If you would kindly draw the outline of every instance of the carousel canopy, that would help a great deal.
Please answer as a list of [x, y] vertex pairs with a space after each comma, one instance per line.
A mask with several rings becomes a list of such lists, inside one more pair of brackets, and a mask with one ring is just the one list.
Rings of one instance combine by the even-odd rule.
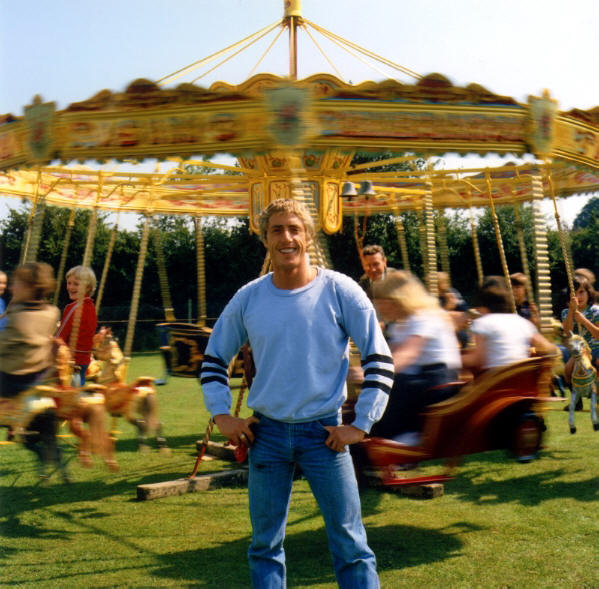
[[[531, 177], [541, 179], [545, 196], [596, 192], [599, 188], [599, 108], [561, 112], [547, 92], [522, 104], [507, 96], [497, 95], [476, 84], [458, 88], [440, 73], [421, 76], [337, 36], [302, 17], [299, 0], [286, 1], [284, 18], [226, 49], [244, 48], [277, 27], [290, 30], [290, 70], [288, 78], [258, 73], [237, 86], [218, 81], [206, 89], [189, 82], [165, 89], [164, 84], [223, 53], [218, 52], [156, 82], [138, 78], [123, 92], [103, 90], [92, 97], [61, 110], [37, 97], [21, 117], [9, 115], [0, 116], [0, 193], [65, 206], [143, 212], [230, 215], [250, 215], [251, 220], [274, 198], [291, 195], [298, 182], [315, 204], [323, 230], [331, 233], [339, 229], [343, 213], [394, 211], [423, 208], [422, 197], [431, 193], [434, 207], [484, 206], [490, 197], [497, 202], [514, 202], [531, 199]], [[330, 74], [318, 74], [297, 81], [296, 29], [309, 27], [317, 32], [411, 76], [416, 82], [408, 85], [393, 79], [352, 85]], [[382, 162], [351, 166], [356, 151], [442, 157], [446, 153], [534, 155], [539, 163], [485, 170], [381, 172]], [[221, 153], [236, 156], [240, 167], [205, 164], [226, 173], [190, 175], [181, 163], [174, 172], [138, 173], [85, 169], [68, 163], [157, 160], [201, 158]], [[344, 183], [373, 182], [373, 194], [341, 200]], [[49, 166], [58, 160], [63, 166]]]

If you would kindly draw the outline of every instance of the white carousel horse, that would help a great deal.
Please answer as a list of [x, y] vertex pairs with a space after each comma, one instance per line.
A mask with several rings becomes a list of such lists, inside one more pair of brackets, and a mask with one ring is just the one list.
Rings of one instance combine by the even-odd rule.
[[592, 363], [591, 350], [584, 338], [578, 335], [572, 335], [569, 339], [568, 343], [574, 360], [574, 365], [571, 378], [572, 383], [571, 388], [572, 392], [569, 409], [569, 421], [570, 431], [572, 434], [576, 433], [575, 418], [575, 409], [578, 398], [583, 396], [590, 397], [591, 403], [591, 415], [594, 431], [599, 431], [599, 420], [597, 414], [597, 401], [596, 370]]
[[137, 428], [140, 448], [145, 450], [147, 437], [150, 432], [154, 433], [158, 447], [163, 451], [168, 451], [168, 447], [165, 439], [162, 435], [158, 412], [157, 394], [153, 385], [154, 377], [139, 377], [132, 383], [126, 384], [126, 375], [129, 358], [125, 357], [112, 333], [110, 328], [102, 327], [95, 335], [93, 339], [93, 350], [94, 362], [90, 365], [86, 378], [95, 381], [104, 386], [102, 392], [106, 399], [106, 406], [108, 411], [114, 418], [122, 416]]
[[0, 398], [0, 425], [9, 428], [10, 439], [15, 439], [23, 443], [25, 447], [34, 452], [39, 459], [39, 470], [41, 478], [46, 478], [46, 467], [50, 465], [58, 466], [65, 482], [70, 481], [65, 464], [62, 459], [62, 454], [56, 438], [56, 405], [55, 400], [39, 387], [33, 386], [14, 397], [8, 398]]

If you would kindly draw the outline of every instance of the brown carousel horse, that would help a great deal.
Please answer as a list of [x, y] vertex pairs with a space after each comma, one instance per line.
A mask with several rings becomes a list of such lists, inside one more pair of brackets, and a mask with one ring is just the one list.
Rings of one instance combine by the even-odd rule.
[[93, 352], [94, 360], [89, 366], [86, 378], [103, 385], [102, 393], [105, 397], [107, 411], [116, 419], [120, 415], [137, 428], [139, 445], [142, 450], [148, 448], [146, 443], [149, 432], [153, 432], [156, 438], [156, 442], [161, 451], [168, 451], [167, 440], [163, 437], [158, 412], [157, 394], [153, 385], [154, 377], [139, 377], [132, 383], [126, 384], [126, 375], [129, 358], [124, 356], [110, 328], [102, 327], [95, 335], [93, 339]]
[[[81, 387], [72, 387], [73, 373], [73, 361], [69, 347], [61, 339], [55, 339], [55, 347], [56, 385], [43, 388], [54, 397], [57, 406], [56, 410], [58, 417], [67, 421], [71, 432], [79, 439], [78, 454], [81, 464], [87, 467], [92, 465], [91, 453], [102, 456], [108, 468], [117, 472], [119, 468], [114, 455], [114, 443], [108, 434], [107, 425], [107, 409], [102, 391], [103, 387], [95, 383], [91, 383]], [[85, 423], [89, 429], [84, 428]]]
[[[0, 398], [0, 425], [8, 427], [14, 436], [21, 440], [25, 446], [35, 452], [40, 459], [42, 476], [46, 478], [45, 467], [50, 464], [56, 465], [60, 470], [66, 483], [70, 481], [62, 457], [62, 453], [56, 439], [57, 419], [66, 419], [72, 432], [79, 438], [78, 453], [82, 464], [86, 466], [91, 465], [91, 451], [103, 455], [108, 466], [113, 470], [118, 469], [106, 429], [105, 410], [91, 389], [77, 389], [71, 386], [72, 372], [72, 362], [69, 348], [60, 339], [53, 339], [54, 364], [40, 380], [37, 384], [22, 392], [13, 398]], [[89, 431], [82, 426], [85, 421], [89, 426]]]

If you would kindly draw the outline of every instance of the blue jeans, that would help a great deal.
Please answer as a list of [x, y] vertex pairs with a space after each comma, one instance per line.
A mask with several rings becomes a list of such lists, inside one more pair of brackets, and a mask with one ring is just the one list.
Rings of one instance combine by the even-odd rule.
[[328, 433], [324, 426], [340, 424], [338, 416], [305, 423], [287, 424], [256, 414], [261, 421], [253, 426], [256, 438], [249, 452], [249, 506], [252, 529], [252, 539], [248, 552], [252, 584], [255, 589], [284, 589], [286, 585], [285, 557], [283, 544], [295, 463], [299, 465], [310, 486], [324, 518], [338, 586], [343, 589], [377, 589], [379, 585], [374, 554], [367, 544], [366, 534], [361, 518], [360, 499], [352, 461], [349, 451], [338, 453], [325, 446]]

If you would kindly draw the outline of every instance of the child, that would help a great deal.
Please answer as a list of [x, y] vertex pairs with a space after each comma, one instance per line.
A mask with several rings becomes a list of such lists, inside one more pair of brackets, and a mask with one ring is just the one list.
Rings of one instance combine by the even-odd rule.
[[[569, 307], [563, 310], [561, 316], [564, 332], [568, 335], [573, 333], [583, 336], [591, 348], [593, 365], [599, 368], [599, 306], [595, 304], [596, 294], [590, 282], [581, 275], [576, 275], [573, 281], [574, 293], [568, 290], [569, 300]], [[573, 367], [573, 357], [567, 361], [565, 368], [565, 380], [570, 384]]]
[[[56, 335], [72, 348], [71, 336], [77, 314], [81, 312], [77, 338], [73, 352], [75, 364], [79, 370], [80, 384], [84, 386], [86, 373], [91, 360], [91, 352], [93, 345], [93, 339], [97, 326], [97, 317], [95, 307], [91, 297], [96, 287], [96, 278], [92, 268], [81, 266], [75, 266], [66, 273], [66, 287], [70, 298], [73, 302], [67, 305], [64, 310], [60, 328]], [[78, 308], [81, 303], [82, 308]]]
[[45, 302], [46, 297], [54, 291], [55, 283], [52, 267], [42, 263], [27, 263], [17, 268], [12, 276], [11, 283], [12, 299], [7, 311], [7, 326], [0, 334], [0, 397], [14, 397], [34, 384], [52, 364], [52, 338], [59, 316], [58, 308]]
[[532, 322], [511, 311], [510, 294], [504, 279], [500, 277], [487, 277], [478, 293], [476, 306], [481, 316], [473, 321], [471, 330], [474, 335], [475, 348], [464, 353], [462, 359], [465, 367], [471, 368], [475, 372], [508, 365], [529, 358], [532, 346], [538, 353], [545, 354], [556, 353], [556, 347], [543, 337]]
[[517, 314], [533, 323], [539, 329], [540, 321], [537, 305], [533, 302], [529, 302], [527, 295], [527, 288], [528, 280], [525, 274], [518, 272], [510, 275], [510, 280], [515, 303], [516, 303], [516, 310]]
[[[14, 398], [43, 380], [53, 362], [52, 339], [60, 314], [58, 308], [46, 302], [46, 298], [53, 293], [56, 285], [52, 268], [48, 264], [33, 262], [19, 266], [11, 276], [11, 286], [12, 298], [7, 310], [7, 321], [6, 328], [0, 332], [0, 398]], [[25, 446], [37, 454], [41, 461], [40, 475], [46, 479], [45, 464], [53, 463], [59, 467], [65, 482], [70, 482], [56, 439], [57, 419], [53, 408], [48, 408], [33, 417], [22, 436]], [[8, 433], [11, 440], [13, 434], [12, 430]]]
[[459, 347], [451, 317], [440, 306], [437, 298], [431, 296], [416, 277], [405, 271], [395, 271], [388, 274], [374, 285], [374, 303], [379, 319], [388, 323], [388, 341], [394, 363], [394, 383], [390, 393], [388, 406], [381, 420], [372, 427], [371, 434], [411, 444], [416, 442], [421, 425], [420, 414], [425, 406], [443, 400], [450, 392], [433, 388], [456, 380], [461, 366]]
[[0, 331], [4, 330], [6, 326], [7, 322], [6, 303], [2, 296], [6, 290], [7, 284], [7, 277], [6, 273], [0, 270]]

